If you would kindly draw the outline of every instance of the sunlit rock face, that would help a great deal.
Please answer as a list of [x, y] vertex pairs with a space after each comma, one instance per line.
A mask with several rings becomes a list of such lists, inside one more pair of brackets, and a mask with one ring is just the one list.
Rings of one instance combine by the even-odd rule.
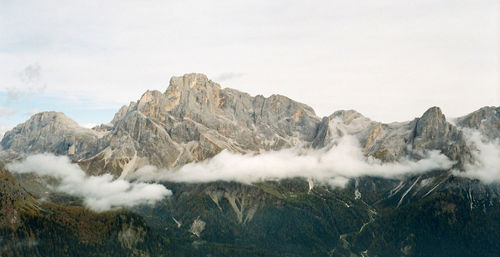
[[3, 149], [21, 152], [52, 152], [58, 154], [66, 154], [91, 173], [111, 172], [116, 175], [126, 175], [147, 164], [169, 168], [212, 157], [224, 149], [242, 153], [275, 150], [300, 144], [309, 143], [314, 140], [320, 119], [309, 106], [294, 101], [284, 96], [274, 95], [268, 98], [261, 96], [252, 97], [248, 94], [232, 89], [221, 89], [220, 85], [210, 80], [204, 74], [187, 74], [181, 77], [173, 77], [167, 90], [163, 93], [156, 91], [147, 91], [139, 100], [121, 108], [116, 114], [111, 124], [99, 126], [93, 129], [84, 129], [61, 113], [39, 113], [6, 134], [1, 144]]
[[[356, 137], [364, 154], [386, 161], [394, 161], [404, 158], [421, 159], [427, 150], [438, 150], [456, 162], [458, 168], [471, 159], [470, 148], [467, 144], [461, 131], [447, 121], [444, 115], [438, 107], [432, 107], [420, 117], [411, 121], [386, 124], [374, 121], [353, 110], [342, 110], [322, 118], [315, 115], [313, 108], [280, 95], [254, 96], [229, 88], [223, 88], [202, 74], [193, 73], [171, 78], [167, 91], [146, 91], [139, 100], [121, 108], [110, 123], [88, 129], [82, 127], [61, 113], [47, 112], [37, 114], [5, 134], [1, 142], [3, 150], [18, 153], [30, 153], [47, 152], [68, 156], [91, 174], [111, 173], [117, 176], [126, 177], [145, 165], [152, 165], [162, 168], [171, 168], [211, 158], [223, 150], [241, 153], [258, 153], [292, 147], [320, 148], [331, 147], [339, 138], [348, 135]], [[466, 127], [477, 128], [489, 138], [497, 138], [499, 133], [499, 112], [497, 107], [487, 107], [457, 120], [457, 124]]]

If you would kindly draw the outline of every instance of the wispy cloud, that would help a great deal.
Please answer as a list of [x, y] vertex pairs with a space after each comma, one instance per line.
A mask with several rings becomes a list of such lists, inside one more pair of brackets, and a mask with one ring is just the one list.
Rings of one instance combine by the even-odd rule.
[[29, 156], [24, 160], [8, 164], [6, 168], [12, 172], [17, 173], [34, 173], [41, 176], [48, 176], [56, 178], [59, 182], [56, 189], [74, 196], [82, 197], [86, 206], [91, 209], [97, 211], [106, 211], [118, 207], [130, 207], [142, 204], [153, 204], [167, 196], [171, 195], [171, 191], [167, 189], [162, 185], [146, 183], [133, 183], [122, 179], [114, 180], [112, 175], [108, 174], [97, 176], [89, 176], [76, 164], [71, 163], [68, 157], [64, 156], [56, 156], [49, 154], [37, 154]]
[[488, 141], [483, 137], [479, 131], [470, 129], [462, 128], [462, 130], [466, 136], [470, 145], [476, 148], [472, 152], [474, 158], [474, 162], [465, 165], [465, 172], [455, 171], [454, 174], [458, 176], [466, 177], [474, 179], [478, 179], [483, 182], [489, 184], [496, 183], [500, 183], [500, 141], [499, 139]]
[[158, 170], [151, 166], [144, 167], [136, 172], [134, 177], [143, 180], [160, 180], [176, 182], [188, 182], [197, 183], [217, 181], [235, 181], [245, 183], [252, 183], [265, 180], [276, 180], [296, 177], [309, 178], [335, 187], [344, 185], [349, 179], [364, 176], [370, 176], [388, 178], [401, 178], [405, 176], [440, 169], [450, 169], [454, 163], [437, 151], [429, 151], [426, 157], [418, 161], [406, 159], [395, 162], [386, 163], [374, 158], [364, 156], [356, 138], [349, 136], [343, 136], [337, 144], [328, 150], [317, 150], [289, 149], [271, 152], [267, 152], [257, 155], [245, 155], [223, 151], [211, 159], [202, 162], [188, 164], [176, 170]]
[[82, 124], [79, 124], [83, 127], [88, 128], [90, 129], [98, 125], [99, 124], [93, 123], [86, 123]]
[[244, 75], [243, 73], [227, 72], [226, 73], [222, 73], [214, 77], [213, 80], [216, 82], [220, 82], [220, 83], [229, 81], [235, 79], [243, 77]]
[[45, 90], [47, 86], [42, 80], [42, 68], [38, 63], [34, 63], [26, 66], [23, 70], [18, 73], [18, 83], [12, 86], [6, 88], [7, 94], [7, 105], [14, 101], [17, 101], [23, 95], [29, 93], [41, 93]]

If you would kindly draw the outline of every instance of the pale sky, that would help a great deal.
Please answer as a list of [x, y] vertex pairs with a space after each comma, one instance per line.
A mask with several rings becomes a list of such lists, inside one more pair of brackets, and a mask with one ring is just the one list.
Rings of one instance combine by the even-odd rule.
[[319, 1], [265, 0], [242, 1], [237, 0], [197, 1], [193, 0], [147, 1], [34, 1], [0, 0], [0, 133], [26, 120], [34, 112], [52, 110], [64, 112], [82, 125], [108, 123], [120, 106], [136, 100], [148, 89], [166, 90], [170, 77], [193, 72], [204, 73], [223, 87], [230, 87], [256, 95], [281, 94], [312, 106], [321, 117], [340, 109], [354, 109], [375, 120], [387, 122], [409, 120], [421, 115], [427, 108], [438, 105], [448, 117], [461, 116], [487, 105], [500, 105], [499, 64], [499, 4], [497, 0], [466, 1], [448, 0], [437, 1], [433, 0], [408, 1], [394, 0], [362, 1], [337, 0]]

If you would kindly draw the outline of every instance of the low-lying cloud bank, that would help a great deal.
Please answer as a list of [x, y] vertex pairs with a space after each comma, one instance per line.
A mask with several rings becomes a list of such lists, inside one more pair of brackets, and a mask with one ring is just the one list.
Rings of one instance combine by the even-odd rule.
[[[384, 163], [377, 159], [364, 155], [357, 139], [352, 136], [345, 136], [337, 140], [335, 145], [328, 149], [315, 150], [297, 149], [288, 149], [264, 153], [256, 155], [231, 153], [225, 150], [214, 157], [202, 162], [188, 164], [173, 170], [161, 169], [151, 166], [145, 166], [134, 173], [131, 178], [134, 182], [121, 179], [116, 180], [109, 174], [98, 176], [89, 176], [76, 164], [72, 163], [68, 157], [49, 154], [38, 154], [30, 156], [21, 161], [8, 164], [6, 168], [15, 173], [35, 173], [41, 176], [50, 176], [60, 180], [56, 190], [75, 196], [82, 197], [86, 206], [95, 211], [105, 211], [117, 207], [130, 207], [145, 203], [152, 204], [173, 193], [160, 184], [147, 183], [144, 181], [162, 181], [196, 183], [220, 181], [233, 181], [249, 184], [262, 181], [301, 177], [335, 187], [342, 187], [352, 178], [367, 176], [398, 179], [438, 169], [447, 170], [452, 168], [454, 162], [438, 151], [429, 151], [423, 159], [417, 160], [403, 159], [397, 162]], [[455, 175], [480, 180], [485, 183], [500, 183], [500, 141], [488, 142], [482, 140], [479, 132], [463, 130], [468, 139], [477, 149], [474, 153], [476, 162], [465, 166], [466, 172], [454, 171]]]
[[500, 140], [487, 141], [481, 134], [479, 131], [464, 128], [462, 130], [466, 136], [469, 144], [477, 149], [473, 151], [474, 163], [465, 164], [465, 172], [454, 171], [454, 174], [458, 176], [467, 177], [473, 179], [478, 179], [484, 183], [489, 184], [496, 183], [500, 183]]
[[163, 185], [156, 184], [131, 182], [122, 179], [114, 180], [112, 175], [108, 174], [97, 176], [89, 176], [76, 164], [72, 163], [68, 157], [64, 156], [55, 156], [51, 154], [38, 154], [32, 155], [21, 161], [8, 164], [6, 167], [9, 171], [16, 173], [34, 173], [40, 176], [49, 176], [58, 179], [59, 183], [55, 190], [75, 196], [82, 197], [85, 205], [89, 208], [96, 211], [106, 211], [118, 207], [130, 207], [145, 203], [152, 204], [172, 194], [170, 190], [166, 189]]
[[384, 163], [377, 159], [364, 156], [356, 138], [352, 136], [345, 136], [338, 140], [338, 144], [327, 150], [320, 150], [300, 151], [296, 149], [288, 149], [272, 152], [267, 152], [257, 155], [245, 155], [223, 151], [211, 159], [202, 162], [188, 164], [176, 170], [157, 169], [151, 166], [147, 166], [140, 169], [131, 178], [145, 181], [154, 180], [177, 182], [190, 182], [195, 183], [219, 181], [234, 181], [248, 184], [266, 180], [276, 180], [297, 177], [307, 178], [336, 187], [343, 187], [349, 179], [362, 176], [370, 176], [386, 178], [398, 178], [408, 175], [416, 174], [438, 169], [449, 169], [455, 163], [437, 151], [429, 151], [426, 157], [418, 161], [405, 159], [398, 162]]

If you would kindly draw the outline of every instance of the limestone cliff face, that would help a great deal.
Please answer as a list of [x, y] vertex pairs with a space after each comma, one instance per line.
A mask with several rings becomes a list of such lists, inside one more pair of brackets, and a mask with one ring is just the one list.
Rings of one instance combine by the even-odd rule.
[[491, 140], [495, 139], [500, 138], [500, 107], [495, 107], [484, 107], [476, 111], [465, 116], [461, 117], [456, 120], [457, 125], [463, 127], [475, 129], [479, 130], [485, 137]]
[[64, 114], [57, 112], [44, 112], [33, 115], [29, 120], [24, 123], [20, 124], [10, 131], [5, 134], [1, 142], [1, 146], [6, 149], [20, 153], [51, 152], [60, 155], [67, 155], [71, 156], [75, 159], [81, 158], [92, 155], [95, 151], [97, 139], [103, 134], [93, 130], [83, 128]]
[[[189, 162], [202, 160], [212, 157], [224, 149], [242, 153], [276, 149], [293, 146], [301, 142], [309, 142], [313, 140], [319, 120], [311, 108], [283, 96], [272, 96], [268, 98], [260, 96], [254, 97], [232, 89], [223, 89], [216, 83], [210, 80], [204, 74], [187, 74], [181, 77], [173, 77], [166, 92], [148, 91], [136, 102], [131, 103], [128, 107], [122, 107], [113, 120], [113, 127], [103, 140], [109, 142], [108, 146], [102, 150], [102, 154], [96, 159], [101, 160], [108, 154], [113, 159], [122, 159], [118, 165], [112, 163], [112, 169], [117, 171], [133, 160], [136, 166], [150, 164], [161, 167], [175, 167]], [[91, 166], [97, 160], [93, 159], [84, 162]]]
[[102, 125], [93, 129], [82, 128], [63, 114], [51, 112], [38, 114], [6, 134], [1, 144], [4, 149], [21, 153], [44, 152], [68, 155], [85, 169], [94, 174], [110, 172], [118, 176], [125, 176], [146, 164], [169, 168], [212, 157], [224, 149], [242, 153], [275, 150], [300, 144], [310, 144], [315, 138], [320, 120], [309, 106], [296, 102], [284, 96], [274, 95], [268, 98], [261, 96], [252, 97], [248, 94], [232, 89], [223, 89], [216, 83], [210, 80], [204, 74], [187, 74], [181, 77], [173, 77], [167, 90], [163, 93], [156, 91], [146, 91], [139, 100], [121, 108], [114, 117], [110, 125]]
[[467, 161], [471, 159], [470, 149], [467, 145], [463, 133], [453, 125], [447, 122], [445, 117], [439, 107], [432, 107], [425, 112], [421, 117], [407, 122], [397, 122], [388, 124], [371, 121], [355, 111], [339, 111], [331, 115], [332, 119], [336, 118], [340, 119], [340, 124], [334, 124], [339, 134], [349, 134], [357, 137], [366, 155], [370, 155], [385, 161], [392, 161], [397, 160], [403, 157], [407, 157], [421, 159], [427, 150], [438, 150], [453, 160], [457, 161], [457, 167], [461, 167]]
[[[234, 89], [222, 88], [202, 74], [193, 73], [171, 79], [166, 92], [146, 91], [139, 100], [121, 108], [110, 123], [90, 129], [83, 128], [62, 113], [50, 112], [40, 113], [6, 133], [0, 144], [4, 150], [17, 153], [51, 152], [60, 155], [67, 155], [89, 172], [95, 174], [108, 172], [123, 177], [146, 165], [170, 168], [210, 158], [224, 149], [235, 152], [246, 153], [251, 152], [255, 153], [297, 146], [318, 148], [329, 147], [339, 138], [345, 135], [351, 135], [357, 138], [365, 154], [387, 161], [392, 161], [405, 157], [418, 159], [428, 150], [439, 150], [461, 165], [470, 158], [470, 151], [460, 130], [448, 122], [438, 107], [431, 108], [420, 117], [408, 122], [386, 124], [370, 120], [356, 111], [338, 111], [327, 117], [321, 118], [316, 116], [312, 108], [280, 95], [273, 95], [267, 98], [260, 95], [254, 97]], [[499, 108], [487, 107], [457, 120], [461, 125], [479, 129], [491, 138], [499, 136]]]
[[434, 149], [439, 150], [449, 157], [449, 158], [458, 162], [459, 166], [472, 158], [471, 156], [470, 149], [467, 145], [462, 131], [458, 130], [455, 126], [447, 122], [439, 107], [432, 107], [424, 113], [422, 117], [416, 121], [416, 125], [414, 131], [415, 133], [413, 139], [413, 149], [422, 151], [428, 149]]

